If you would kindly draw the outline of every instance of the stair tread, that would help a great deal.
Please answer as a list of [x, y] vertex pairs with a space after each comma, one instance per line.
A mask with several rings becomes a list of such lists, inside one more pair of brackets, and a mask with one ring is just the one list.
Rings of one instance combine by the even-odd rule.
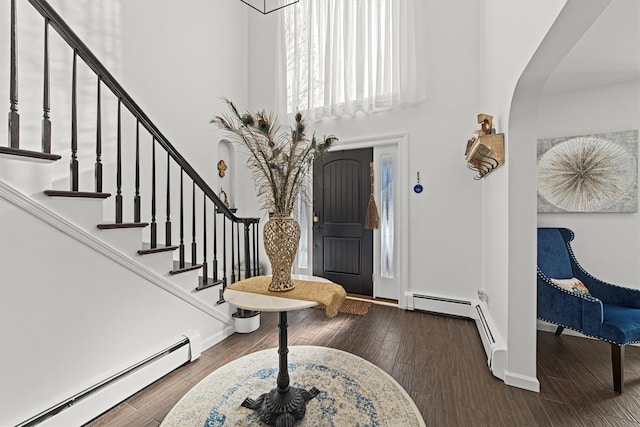
[[172, 245], [166, 246], [168, 245], [158, 245], [154, 248], [151, 248], [149, 243], [143, 243], [142, 247], [143, 248], [137, 251], [139, 255], [143, 255], [164, 252], [173, 251], [179, 248], [177, 247], [179, 246]]
[[198, 285], [195, 289], [196, 291], [200, 291], [205, 289], [223, 284], [223, 280], [215, 280], [212, 278], [207, 278], [205, 283], [203, 276], [200, 276], [198, 281]]
[[141, 222], [137, 223], [133, 222], [134, 223], [105, 223], [99, 224], [98, 223], [97, 228], [102, 229], [122, 229], [139, 228], [143, 228], [149, 225], [145, 222]]
[[44, 193], [45, 195], [53, 197], [60, 197], [83, 198], [90, 198], [105, 199], [111, 196], [111, 193], [91, 192], [74, 191], [58, 190], [45, 190]]
[[179, 261], [174, 261], [173, 264], [174, 264], [173, 268], [169, 273], [172, 275], [178, 274], [202, 268], [202, 264], [193, 264], [185, 262], [184, 267], [180, 269], [179, 263], [180, 265]]
[[5, 154], [15, 156], [24, 157], [54, 161], [61, 159], [62, 157], [61, 155], [53, 154], [21, 149], [17, 148], [6, 147], [2, 146], [0, 149], [0, 154]]

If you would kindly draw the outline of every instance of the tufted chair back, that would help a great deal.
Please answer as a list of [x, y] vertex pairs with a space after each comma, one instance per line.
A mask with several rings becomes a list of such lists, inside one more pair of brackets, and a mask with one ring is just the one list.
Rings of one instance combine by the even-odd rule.
[[[567, 241], [559, 229], [555, 228], [538, 228], [538, 241], [537, 264], [541, 272], [548, 277], [563, 279], [567, 279], [573, 277], [573, 273], [569, 251], [567, 247]], [[569, 242], [572, 236], [568, 234]]]

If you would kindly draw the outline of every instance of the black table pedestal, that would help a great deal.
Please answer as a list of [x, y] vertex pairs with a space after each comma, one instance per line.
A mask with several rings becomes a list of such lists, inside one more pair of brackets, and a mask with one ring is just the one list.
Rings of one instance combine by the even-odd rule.
[[261, 420], [267, 424], [279, 427], [288, 427], [293, 426], [296, 422], [304, 417], [306, 410], [306, 402], [313, 398], [319, 393], [318, 389], [314, 387], [307, 391], [301, 388], [289, 387], [288, 360], [287, 327], [287, 311], [279, 312], [279, 371], [277, 379], [277, 387], [269, 392], [261, 395], [256, 399], [246, 398], [241, 405], [241, 406], [258, 411]]

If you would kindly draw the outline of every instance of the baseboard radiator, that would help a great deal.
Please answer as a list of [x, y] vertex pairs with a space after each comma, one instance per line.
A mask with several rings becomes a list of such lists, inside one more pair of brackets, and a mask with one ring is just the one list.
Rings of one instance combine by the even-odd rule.
[[182, 365], [199, 357], [201, 352], [201, 342], [199, 333], [193, 331], [186, 334], [175, 343], [135, 364], [43, 411], [18, 424], [17, 427], [76, 425], [81, 425], [91, 420]]
[[507, 348], [502, 338], [497, 332], [496, 328], [484, 302], [478, 301], [474, 306], [472, 316], [476, 323], [487, 357], [487, 363], [492, 373], [497, 377], [504, 381], [506, 368], [507, 356]]
[[501, 336], [499, 335], [488, 310], [485, 302], [478, 300], [466, 300], [446, 298], [439, 296], [415, 294], [409, 291], [406, 295], [409, 310], [418, 310], [453, 316], [468, 318], [474, 320], [486, 354], [488, 366], [493, 375], [504, 381], [505, 377], [507, 354], [507, 347]]

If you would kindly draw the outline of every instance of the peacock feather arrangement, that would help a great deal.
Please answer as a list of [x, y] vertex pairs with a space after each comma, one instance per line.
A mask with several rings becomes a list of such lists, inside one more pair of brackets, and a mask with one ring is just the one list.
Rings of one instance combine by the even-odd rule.
[[248, 154], [247, 166], [252, 173], [255, 182], [257, 197], [266, 211], [275, 215], [290, 215], [294, 208], [298, 196], [306, 194], [309, 187], [309, 172], [315, 159], [327, 153], [330, 147], [338, 141], [333, 135], [318, 140], [314, 133], [309, 137], [307, 130], [307, 123], [301, 112], [295, 114], [293, 126], [286, 132], [281, 132], [276, 115], [271, 112], [262, 111], [240, 113], [231, 100], [223, 99], [230, 110], [229, 114], [214, 117], [210, 122], [226, 132], [229, 138], [245, 147]]

